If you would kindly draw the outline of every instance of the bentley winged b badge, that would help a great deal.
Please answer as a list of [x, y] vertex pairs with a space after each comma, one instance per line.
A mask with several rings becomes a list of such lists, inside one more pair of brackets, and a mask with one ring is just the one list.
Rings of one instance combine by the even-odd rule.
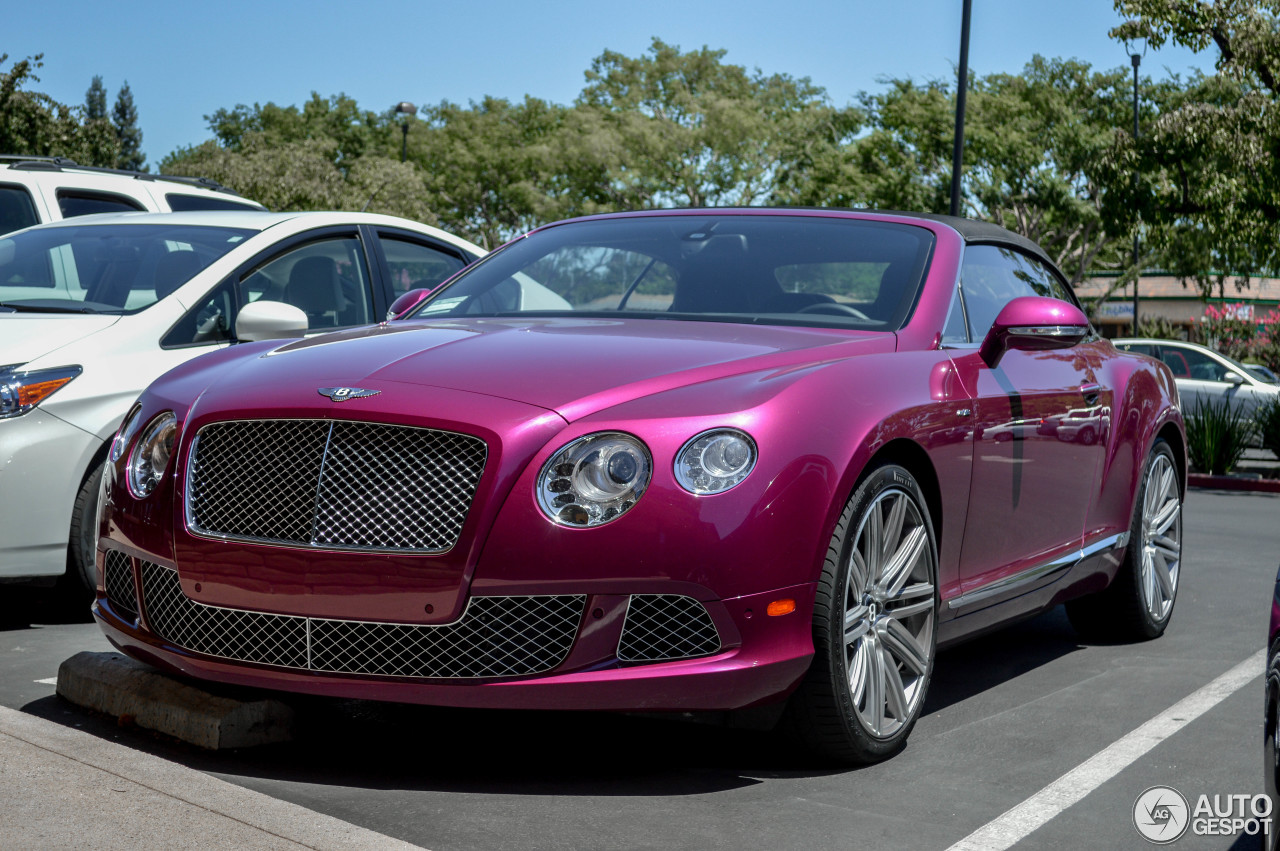
[[380, 390], [369, 389], [350, 387], [339, 387], [335, 388], [318, 388], [318, 393], [329, 398], [335, 402], [341, 402], [356, 398], [368, 397], [379, 394]]

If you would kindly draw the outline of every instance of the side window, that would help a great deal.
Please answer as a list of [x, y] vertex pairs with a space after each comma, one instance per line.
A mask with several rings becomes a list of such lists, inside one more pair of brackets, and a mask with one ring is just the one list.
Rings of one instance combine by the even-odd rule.
[[172, 212], [221, 210], [240, 211], [259, 211], [258, 207], [252, 204], [215, 196], [207, 196], [176, 193], [166, 193], [165, 198]]
[[380, 234], [380, 239], [391, 281], [393, 299], [410, 290], [420, 288], [431, 289], [465, 266], [462, 259], [441, 249], [408, 240]]
[[1064, 284], [1044, 265], [1018, 252], [997, 246], [977, 245], [966, 247], [961, 277], [963, 294], [967, 311], [970, 335], [973, 340], [982, 340], [1002, 308], [1012, 299], [1024, 296], [1046, 296], [1074, 303]]
[[39, 220], [30, 193], [22, 186], [0, 185], [0, 235], [36, 224]]
[[954, 345], [965, 344], [969, 342], [966, 326], [963, 300], [961, 287], [957, 287], [953, 293], [952, 302], [950, 307], [946, 326], [943, 333], [942, 344], [947, 345]]
[[1147, 344], [1142, 344], [1125, 343], [1117, 345], [1117, 348], [1123, 351], [1131, 352], [1144, 355], [1153, 356], [1154, 350], [1154, 346]]
[[145, 211], [145, 207], [135, 200], [124, 196], [107, 193], [88, 192], [60, 189], [56, 193], [61, 213], [64, 218], [101, 213]]
[[[1179, 353], [1185, 361], [1185, 376], [1197, 380], [1213, 381], [1220, 382], [1224, 381], [1228, 368], [1204, 353], [1189, 349], [1183, 350], [1175, 350], [1171, 348], [1163, 351], [1170, 355]], [[1179, 372], [1174, 369], [1175, 377]]]
[[238, 310], [237, 294], [231, 279], [223, 282], [177, 322], [160, 343], [166, 348], [228, 341], [233, 339], [234, 317]]
[[354, 237], [345, 237], [307, 243], [270, 260], [244, 279], [244, 302], [261, 298], [289, 303], [299, 308], [308, 316], [308, 331], [322, 330], [370, 323], [373, 312], [369, 271], [360, 240]]

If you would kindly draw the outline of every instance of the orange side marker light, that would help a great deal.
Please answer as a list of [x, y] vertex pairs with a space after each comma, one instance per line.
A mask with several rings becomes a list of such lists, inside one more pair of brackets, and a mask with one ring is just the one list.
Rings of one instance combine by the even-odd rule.
[[773, 601], [768, 604], [767, 611], [768, 616], [774, 617], [786, 615], [794, 612], [796, 608], [795, 600], [788, 598]]

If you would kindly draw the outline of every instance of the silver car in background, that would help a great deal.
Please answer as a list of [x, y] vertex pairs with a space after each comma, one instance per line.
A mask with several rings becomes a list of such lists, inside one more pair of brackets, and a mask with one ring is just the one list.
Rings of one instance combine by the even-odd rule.
[[1280, 386], [1262, 380], [1238, 361], [1204, 346], [1188, 342], [1150, 339], [1118, 339], [1111, 341], [1118, 349], [1148, 355], [1164, 362], [1172, 371], [1179, 391], [1183, 412], [1191, 411], [1202, 401], [1217, 404], [1229, 399], [1233, 408], [1240, 407], [1251, 418], [1258, 407], [1280, 394]]

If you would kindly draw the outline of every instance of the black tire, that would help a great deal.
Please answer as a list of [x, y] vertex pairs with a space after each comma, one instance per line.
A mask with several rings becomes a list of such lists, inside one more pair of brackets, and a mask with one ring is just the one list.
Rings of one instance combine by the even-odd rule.
[[1280, 832], [1277, 828], [1277, 806], [1280, 802], [1280, 734], [1280, 640], [1269, 648], [1268, 661], [1265, 680], [1264, 753], [1264, 791], [1272, 800], [1272, 817], [1263, 847], [1271, 851], [1280, 850]]
[[[885, 759], [902, 749], [924, 703], [935, 657], [938, 604], [936, 537], [923, 492], [912, 474], [900, 465], [886, 464], [867, 470], [847, 504], [833, 534], [817, 589], [813, 620], [814, 660], [787, 708], [785, 726], [807, 749], [824, 758], [844, 763], [865, 764]], [[864, 556], [876, 534], [882, 542], [897, 539], [891, 554], [900, 556], [905, 569], [894, 571], [894, 557], [884, 558], [888, 544], [880, 546], [881, 555], [870, 559]], [[855, 626], [846, 634], [846, 611]]]
[[87, 615], [96, 595], [97, 579], [96, 557], [98, 500], [105, 462], [97, 461], [86, 476], [77, 494], [73, 508], [68, 545], [67, 569], [59, 584], [60, 597], [65, 605], [72, 611]]
[[[1082, 636], [1093, 639], [1137, 641], [1153, 639], [1163, 634], [1171, 618], [1180, 577], [1182, 529], [1182, 486], [1173, 452], [1162, 437], [1156, 440], [1147, 457], [1136, 499], [1123, 560], [1113, 581], [1102, 591], [1068, 602], [1066, 612], [1071, 623]], [[1153, 534], [1152, 522], [1171, 509], [1174, 513], [1170, 535]], [[1170, 559], [1169, 551], [1176, 551], [1176, 557]]]

